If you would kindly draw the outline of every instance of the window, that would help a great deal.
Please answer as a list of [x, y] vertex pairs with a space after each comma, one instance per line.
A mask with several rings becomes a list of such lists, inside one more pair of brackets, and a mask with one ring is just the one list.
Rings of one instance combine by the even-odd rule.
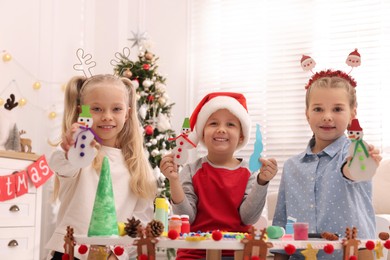
[[256, 124], [260, 124], [264, 147], [263, 156], [276, 158], [280, 167], [278, 175], [271, 183], [270, 190], [277, 191], [284, 161], [304, 150], [312, 134], [305, 118], [304, 86], [312, 74], [301, 69], [300, 60], [303, 54], [311, 56], [317, 63], [314, 72], [328, 68], [339, 69], [349, 72], [351, 68], [346, 65], [345, 61], [350, 52], [357, 48], [362, 57], [362, 65], [354, 69], [350, 75], [357, 80], [358, 117], [365, 134], [364, 139], [390, 154], [390, 118], [388, 114], [390, 107], [390, 86], [387, 85], [390, 56], [390, 1], [362, 0], [326, 0], [275, 1], [245, 0], [199, 0], [190, 2], [191, 84], [191, 92], [195, 102], [189, 106], [190, 112], [205, 94], [215, 91], [231, 91], [244, 93], [247, 98], [248, 107], [252, 120], [252, 134], [250, 142], [238, 155], [248, 159], [253, 150]]

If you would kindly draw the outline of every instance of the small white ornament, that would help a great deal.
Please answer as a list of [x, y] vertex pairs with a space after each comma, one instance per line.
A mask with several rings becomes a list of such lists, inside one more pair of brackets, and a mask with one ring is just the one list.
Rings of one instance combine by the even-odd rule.
[[171, 128], [171, 124], [168, 118], [162, 113], [160, 113], [157, 118], [157, 129], [161, 132], [163, 132]]
[[137, 89], [139, 87], [139, 83], [138, 80], [132, 80], [131, 82], [135, 89]]
[[142, 119], [145, 119], [147, 111], [148, 106], [146, 105], [148, 104], [142, 104], [138, 111], [139, 114]]

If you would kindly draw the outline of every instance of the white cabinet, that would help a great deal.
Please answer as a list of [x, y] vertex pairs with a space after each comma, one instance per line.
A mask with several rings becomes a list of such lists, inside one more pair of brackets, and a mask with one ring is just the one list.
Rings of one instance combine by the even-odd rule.
[[[28, 193], [10, 200], [0, 202], [0, 259], [39, 260], [41, 220], [42, 196], [42, 188], [36, 189], [29, 180], [28, 189]], [[40, 157], [34, 154], [23, 153], [8, 151], [0, 151], [0, 176], [9, 175], [15, 172], [26, 170], [29, 165]]]

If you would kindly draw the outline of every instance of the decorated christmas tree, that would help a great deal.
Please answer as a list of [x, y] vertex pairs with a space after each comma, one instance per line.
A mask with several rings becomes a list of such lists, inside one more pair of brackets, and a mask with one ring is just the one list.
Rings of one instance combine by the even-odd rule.
[[174, 137], [175, 133], [171, 128], [170, 120], [172, 107], [174, 104], [169, 101], [169, 97], [166, 92], [165, 77], [159, 73], [157, 64], [158, 58], [150, 51], [142, 45], [136, 37], [134, 45], [138, 45], [138, 60], [134, 61], [130, 60], [130, 48], [124, 48], [122, 53], [117, 53], [114, 68], [116, 74], [129, 78], [136, 89], [138, 108], [138, 112], [140, 121], [144, 130], [145, 147], [148, 153], [150, 163], [155, 172], [160, 178], [160, 195], [165, 197], [170, 198], [169, 182], [161, 175], [158, 167], [163, 155], [169, 152], [175, 144], [167, 139]]

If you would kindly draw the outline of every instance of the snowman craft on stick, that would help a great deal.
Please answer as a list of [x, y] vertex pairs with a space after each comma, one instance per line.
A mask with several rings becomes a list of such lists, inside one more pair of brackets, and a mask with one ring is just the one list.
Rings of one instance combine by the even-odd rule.
[[189, 120], [189, 118], [185, 118], [182, 127], [181, 134], [178, 136], [174, 138], [170, 138], [167, 140], [171, 141], [175, 141], [176, 145], [172, 152], [174, 155], [174, 162], [178, 165], [182, 165], [186, 163], [188, 159], [188, 149], [191, 149], [196, 147], [196, 143], [195, 145], [188, 137], [188, 135], [191, 131]]
[[93, 146], [91, 146], [91, 143], [95, 138], [99, 143], [100, 141], [99, 137], [93, 132], [91, 128], [93, 124], [92, 116], [90, 113], [90, 105], [82, 105], [81, 107], [82, 111], [79, 115], [77, 122], [80, 126], [79, 127], [74, 134], [73, 139], [74, 137], [74, 145], [72, 145], [68, 152], [68, 159], [71, 164], [80, 168], [82, 168], [90, 164], [96, 154], [95, 150]]
[[367, 143], [363, 139], [363, 130], [360, 126], [358, 119], [353, 119], [350, 125], [347, 130], [348, 132], [348, 136], [352, 143], [349, 148], [348, 156], [351, 158], [348, 164], [349, 170], [351, 175], [355, 181], [364, 181], [371, 180], [376, 171], [377, 165], [373, 158], [369, 155]]

